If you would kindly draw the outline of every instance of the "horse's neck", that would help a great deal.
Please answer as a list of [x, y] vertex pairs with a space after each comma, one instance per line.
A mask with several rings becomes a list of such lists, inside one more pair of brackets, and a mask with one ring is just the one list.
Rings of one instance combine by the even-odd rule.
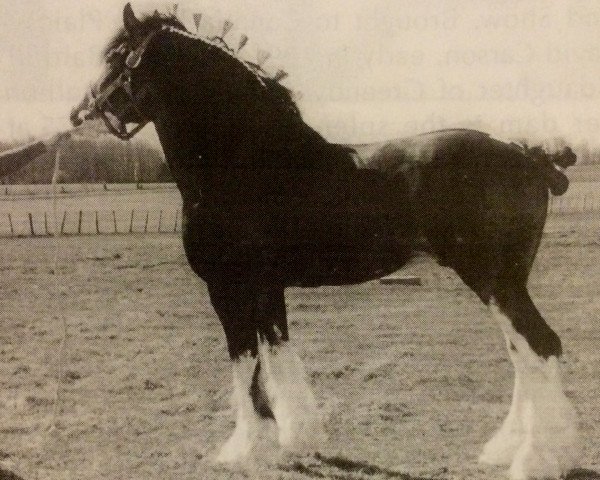
[[[204, 167], [225, 168], [270, 168], [332, 170], [354, 170], [354, 163], [346, 149], [330, 144], [313, 129], [302, 121], [270, 117], [263, 122], [260, 118], [251, 120], [248, 125], [234, 121], [225, 128], [216, 128], [210, 121], [210, 115], [188, 121], [185, 115], [177, 117], [178, 112], [165, 112], [164, 123], [170, 123], [170, 131], [166, 138], [172, 152], [170, 168], [187, 170]], [[235, 117], [235, 105], [229, 104], [222, 107]], [[216, 112], [215, 117], [223, 116], [225, 112]]]
[[[165, 90], [159, 94], [163, 101], [161, 117], [155, 122], [169, 163], [176, 176], [187, 182], [186, 176], [194, 176], [204, 167], [229, 168], [237, 166], [243, 169], [278, 168], [293, 169], [297, 168], [335, 171], [339, 170], [346, 171], [354, 168], [353, 160], [348, 153], [330, 144], [297, 115], [287, 111], [271, 98], [264, 85], [252, 81], [251, 74], [244, 67], [233, 65], [231, 71], [224, 67], [217, 56], [207, 51], [200, 55], [179, 47], [177, 58], [170, 58], [171, 71], [160, 72], [156, 88]], [[162, 134], [159, 130], [159, 123], [163, 123]], [[173, 69], [176, 64], [182, 68]]]

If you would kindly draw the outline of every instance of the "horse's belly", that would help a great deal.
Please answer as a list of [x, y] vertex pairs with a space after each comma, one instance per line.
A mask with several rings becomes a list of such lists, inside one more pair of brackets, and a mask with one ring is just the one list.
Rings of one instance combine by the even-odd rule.
[[349, 179], [333, 179], [328, 183], [322, 178], [318, 188], [312, 188], [304, 195], [242, 196], [227, 202], [205, 202], [185, 208], [184, 244], [188, 260], [198, 275], [206, 279], [212, 275], [236, 268], [235, 275], [245, 275], [245, 269], [255, 269], [261, 276], [265, 270], [275, 281], [297, 286], [335, 285], [357, 283], [381, 276], [396, 270], [406, 263], [412, 248], [414, 233], [412, 209], [408, 203], [404, 187], [400, 184], [395, 188], [378, 177], [376, 173]]
[[285, 240], [285, 268], [287, 283], [298, 286], [338, 285], [358, 283], [386, 275], [403, 266], [409, 259], [413, 243], [413, 232], [407, 214], [389, 206], [375, 203], [359, 204], [355, 203], [337, 206], [323, 205], [314, 205], [309, 209], [289, 213], [286, 219]]
[[410, 251], [396, 248], [386, 248], [385, 251], [379, 250], [354, 250], [337, 248], [331, 251], [324, 249], [319, 251], [297, 250], [293, 252], [286, 258], [285, 271], [286, 286], [313, 287], [328, 285], [347, 285], [360, 283], [385, 276], [399, 269], [407, 263], [410, 257]]

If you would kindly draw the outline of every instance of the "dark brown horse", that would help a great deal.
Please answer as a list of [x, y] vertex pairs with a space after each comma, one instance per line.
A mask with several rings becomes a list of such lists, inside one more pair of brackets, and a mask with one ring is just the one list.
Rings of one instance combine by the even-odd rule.
[[154, 123], [168, 163], [183, 198], [184, 220], [183, 243], [191, 268], [206, 282], [212, 303], [222, 323], [232, 361], [237, 414], [235, 431], [218, 456], [222, 460], [237, 460], [249, 452], [261, 416], [276, 421], [282, 446], [291, 447], [315, 433], [315, 404], [298, 359], [290, 348], [284, 293], [286, 287], [354, 284], [383, 276], [404, 266], [417, 249], [428, 252], [459, 275], [499, 319], [517, 375], [512, 408], [501, 429], [485, 447], [481, 461], [510, 465], [513, 478], [560, 476], [575, 466], [578, 451], [573, 410], [563, 392], [557, 371], [562, 342], [536, 309], [527, 291], [527, 281], [544, 228], [550, 189], [561, 194], [569, 183], [557, 167], [575, 163], [570, 150], [554, 157], [493, 139], [485, 133], [460, 128], [372, 145], [341, 146], [330, 143], [305, 123], [287, 90], [255, 66], [236, 57], [222, 40], [194, 36], [175, 18], [156, 14], [137, 19], [128, 4], [124, 11], [124, 25], [105, 49], [106, 71], [72, 113], [73, 123], [80, 124], [82, 116], [103, 117], [110, 130], [120, 138], [131, 138], [146, 122]]

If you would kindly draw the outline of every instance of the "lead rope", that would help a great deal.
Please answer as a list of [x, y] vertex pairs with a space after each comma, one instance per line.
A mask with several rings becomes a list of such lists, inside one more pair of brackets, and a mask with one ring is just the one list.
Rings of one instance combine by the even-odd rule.
[[[61, 233], [58, 220], [58, 194], [57, 185], [60, 173], [60, 163], [62, 146], [59, 144], [56, 151], [54, 169], [52, 179], [52, 198], [53, 220], [54, 252], [52, 266], [52, 272], [54, 279], [54, 284], [53, 319], [62, 319], [62, 336], [59, 350], [58, 365], [58, 369], [56, 377], [56, 385], [54, 397], [54, 403], [51, 422], [44, 432], [45, 439], [42, 444], [40, 453], [43, 459], [47, 453], [47, 443], [50, 441], [51, 435], [57, 431], [57, 421], [62, 401], [62, 384], [65, 359], [67, 331], [67, 322], [65, 316], [61, 311], [60, 306], [60, 302], [61, 290], [59, 282], [58, 268], [60, 248], [59, 244]], [[40, 476], [40, 466], [35, 470], [35, 479], [39, 480]]]
[[62, 146], [58, 145], [56, 152], [54, 170], [52, 179], [53, 205], [53, 225], [54, 247], [53, 269], [55, 298], [54, 299], [54, 319], [61, 319], [62, 329], [62, 336], [59, 351], [58, 364], [52, 421], [48, 431], [54, 431], [57, 427], [57, 421], [62, 401], [63, 377], [64, 366], [66, 361], [65, 356], [68, 327], [66, 318], [60, 307], [60, 300], [61, 292], [58, 269], [58, 264], [60, 249], [60, 243], [61, 229], [59, 228], [58, 211], [58, 193], [57, 189], [60, 172], [60, 163]]

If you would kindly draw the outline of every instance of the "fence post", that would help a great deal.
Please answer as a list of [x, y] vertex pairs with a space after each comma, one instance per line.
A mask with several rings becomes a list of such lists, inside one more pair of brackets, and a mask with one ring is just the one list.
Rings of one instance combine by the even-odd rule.
[[8, 213], [8, 218], [11, 234], [11, 236], [14, 236], [14, 229], [12, 221], [11, 215], [12, 214]]
[[34, 229], [32, 213], [28, 213], [29, 222], [31, 234], [31, 236], [35, 236], [35, 232]]
[[149, 216], [149, 212], [148, 210], [146, 216], [145, 220], [144, 233], [147, 233], [148, 228]]
[[67, 216], [67, 212], [65, 209], [63, 216], [63, 218], [61, 224], [60, 232], [61, 236], [64, 232], [64, 229], [66, 221]]
[[99, 234], [100, 234], [99, 224], [98, 211], [95, 211], [95, 215], [96, 233]]
[[46, 235], [50, 235], [48, 228], [47, 213], [48, 212], [44, 212], [44, 221], [45, 231]]
[[173, 230], [175, 234], [177, 231], [177, 226], [178, 222], [179, 210], [176, 210], [176, 214], [175, 221], [174, 230]]
[[113, 216], [114, 228], [114, 233], [117, 234], [118, 232], [117, 223], [116, 214], [114, 210], [112, 212]]
[[159, 213], [158, 228], [158, 233], [161, 233], [162, 215], [163, 211], [161, 209]]
[[136, 210], [132, 209], [130, 221], [130, 224], [129, 233], [133, 233], [133, 229], [134, 211]]
[[78, 235], [81, 235], [82, 229], [82, 221], [83, 217], [82, 210], [79, 211], [78, 224]]

